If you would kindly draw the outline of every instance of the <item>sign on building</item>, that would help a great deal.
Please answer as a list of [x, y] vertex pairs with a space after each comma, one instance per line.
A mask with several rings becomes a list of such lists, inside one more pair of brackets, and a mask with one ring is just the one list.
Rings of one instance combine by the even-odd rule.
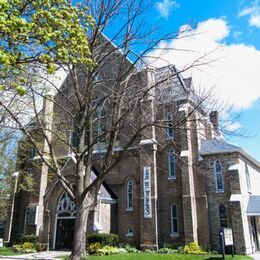
[[144, 201], [144, 218], [152, 218], [152, 214], [151, 197], [151, 168], [149, 167], [144, 167], [143, 178], [143, 183]]
[[228, 246], [233, 245], [233, 238], [232, 229], [230, 228], [223, 228], [224, 237], [225, 245]]

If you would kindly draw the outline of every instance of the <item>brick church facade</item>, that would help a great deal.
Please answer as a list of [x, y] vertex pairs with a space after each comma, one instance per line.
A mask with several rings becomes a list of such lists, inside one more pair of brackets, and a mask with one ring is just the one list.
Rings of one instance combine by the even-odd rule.
[[[188, 91], [192, 86], [192, 79], [184, 77], [172, 66], [143, 71], [147, 84], [158, 81], [171, 69], [175, 76], [166, 84], [159, 84], [154, 91], [154, 98], [150, 100], [146, 109], [153, 116], [153, 109], [163, 107], [159, 116], [169, 122], [167, 129], [148, 128], [145, 133], [133, 145], [129, 151], [109, 174], [101, 187], [96, 208], [91, 214], [88, 228], [89, 232], [118, 233], [120, 242], [132, 244], [139, 248], [157, 248], [169, 245], [183, 245], [189, 242], [194, 241], [206, 248], [214, 250], [220, 250], [219, 231], [224, 227], [232, 228], [236, 253], [249, 254], [260, 249], [260, 166], [258, 162], [240, 148], [227, 143], [220, 134], [217, 112], [211, 112], [209, 116], [200, 109], [194, 109], [192, 98], [187, 95]], [[40, 236], [41, 241], [47, 244], [50, 249], [63, 249], [70, 248], [75, 220], [75, 204], [64, 190], [57, 179], [48, 179], [48, 167], [40, 162], [35, 154], [26, 162], [34, 164], [30, 168], [36, 177], [36, 191], [32, 193], [21, 191], [15, 195], [15, 203], [12, 227], [12, 238], [23, 234], [35, 234]], [[73, 171], [75, 164], [69, 152], [56, 148], [64, 162], [62, 174], [69, 176]], [[187, 116], [191, 112], [189, 119], [185, 121], [180, 129], [175, 130], [172, 125], [175, 119]], [[43, 110], [47, 116], [56, 107], [46, 100]], [[95, 153], [97, 161], [102, 151], [103, 147], [96, 147]], [[92, 179], [98, 174], [98, 167], [94, 167]], [[116, 151], [120, 153], [120, 140]], [[65, 78], [62, 88], [68, 84]]]

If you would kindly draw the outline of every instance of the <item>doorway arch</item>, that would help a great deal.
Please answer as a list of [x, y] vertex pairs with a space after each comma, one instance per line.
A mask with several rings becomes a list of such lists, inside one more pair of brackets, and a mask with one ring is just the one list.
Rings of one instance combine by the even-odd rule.
[[54, 232], [53, 249], [71, 249], [72, 247], [72, 243], [73, 239], [75, 222], [76, 216], [76, 210], [75, 203], [71, 198], [65, 190], [60, 197], [60, 198], [57, 204], [55, 218]]

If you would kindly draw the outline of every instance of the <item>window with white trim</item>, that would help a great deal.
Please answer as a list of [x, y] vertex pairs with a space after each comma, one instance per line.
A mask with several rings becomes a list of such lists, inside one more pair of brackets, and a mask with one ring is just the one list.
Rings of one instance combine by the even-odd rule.
[[170, 112], [168, 112], [166, 116], [167, 116], [167, 124], [166, 135], [166, 139], [170, 140], [174, 138], [173, 123], [173, 114]]
[[129, 211], [133, 210], [133, 182], [134, 181], [130, 180], [127, 182], [126, 191], [126, 210], [130, 210]]
[[214, 171], [215, 177], [216, 191], [224, 191], [224, 186], [223, 182], [222, 169], [221, 164], [219, 160], [216, 160], [214, 163]]
[[177, 206], [174, 204], [173, 203], [170, 207], [170, 215], [171, 231], [171, 235], [173, 236], [177, 236], [178, 234], [178, 221]]
[[38, 206], [28, 206], [26, 207], [25, 218], [25, 225], [36, 225], [37, 223], [37, 216]]
[[176, 159], [175, 154], [171, 149], [168, 153], [168, 174], [169, 178], [175, 179], [176, 177]]

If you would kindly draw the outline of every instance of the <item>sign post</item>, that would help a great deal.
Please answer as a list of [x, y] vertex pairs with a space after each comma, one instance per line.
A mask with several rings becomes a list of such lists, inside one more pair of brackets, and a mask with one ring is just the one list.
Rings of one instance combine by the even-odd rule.
[[225, 246], [231, 246], [232, 248], [232, 257], [234, 257], [234, 249], [233, 236], [232, 229], [230, 228], [223, 228], [224, 240]]
[[225, 247], [224, 232], [222, 231], [220, 231], [220, 235], [221, 247], [222, 255], [222, 259], [225, 260]]
[[222, 259], [225, 260], [225, 247], [227, 246], [231, 246], [232, 251], [232, 257], [234, 257], [234, 247], [233, 236], [232, 229], [230, 228], [222, 228], [220, 232], [221, 252], [222, 250]]

